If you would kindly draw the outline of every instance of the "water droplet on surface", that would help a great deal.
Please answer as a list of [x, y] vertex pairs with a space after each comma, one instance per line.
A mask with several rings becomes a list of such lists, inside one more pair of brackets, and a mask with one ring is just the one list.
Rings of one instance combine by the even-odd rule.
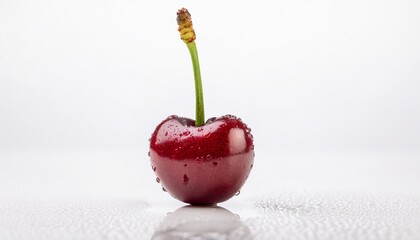
[[186, 174], [184, 174], [183, 179], [183, 181], [184, 185], [188, 184], [189, 178]]
[[162, 189], [164, 192], [168, 192], [167, 191], [162, 185]]
[[213, 165], [216, 166], [219, 164], [217, 162], [213, 162]]
[[254, 168], [253, 167], [253, 164], [251, 164], [250, 169]]
[[148, 151], [148, 155], [150, 158], [150, 151]]
[[153, 166], [151, 166], [153, 171], [156, 171], [156, 167], [152, 165]]
[[237, 196], [240, 194], [240, 191], [239, 191], [234, 195]]
[[160, 178], [157, 177], [156, 180], [157, 183], [160, 183]]

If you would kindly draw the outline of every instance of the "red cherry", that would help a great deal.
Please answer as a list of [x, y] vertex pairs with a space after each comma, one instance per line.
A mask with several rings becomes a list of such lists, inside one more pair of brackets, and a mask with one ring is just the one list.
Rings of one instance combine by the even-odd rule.
[[190, 53], [193, 65], [196, 99], [196, 120], [175, 116], [171, 116], [158, 125], [151, 137], [149, 154], [153, 170], [157, 176], [156, 181], [162, 184], [162, 189], [168, 192], [175, 198], [187, 203], [198, 205], [216, 204], [227, 200], [239, 192], [247, 178], [253, 165], [254, 155], [253, 138], [248, 127], [239, 118], [229, 115], [218, 118], [211, 118], [205, 123], [203, 94], [198, 55], [195, 42], [195, 32], [192, 25], [191, 16], [187, 9], [183, 8], [177, 12], [178, 29], [182, 39], [186, 44]]
[[195, 126], [195, 121], [187, 118], [171, 116], [158, 125], [151, 137], [150, 146], [150, 157], [153, 168], [164, 189], [177, 199], [184, 202], [196, 205], [204, 205], [220, 203], [229, 199], [237, 193], [245, 182], [253, 165], [254, 157], [253, 138], [248, 127], [240, 119], [233, 116], [228, 115], [222, 117], [209, 119], [203, 126]]

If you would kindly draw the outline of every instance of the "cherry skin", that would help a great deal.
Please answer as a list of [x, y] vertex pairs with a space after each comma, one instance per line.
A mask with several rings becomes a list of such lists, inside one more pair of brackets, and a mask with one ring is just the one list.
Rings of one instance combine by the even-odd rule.
[[210, 118], [203, 126], [195, 126], [195, 120], [174, 116], [169, 117], [157, 126], [150, 140], [150, 156], [152, 167], [155, 172], [157, 179], [162, 185], [165, 190], [178, 200], [195, 205], [205, 205], [216, 204], [227, 200], [239, 192], [246, 180], [253, 165], [254, 153], [253, 138], [247, 125], [238, 118], [231, 115], [227, 115], [217, 118]]

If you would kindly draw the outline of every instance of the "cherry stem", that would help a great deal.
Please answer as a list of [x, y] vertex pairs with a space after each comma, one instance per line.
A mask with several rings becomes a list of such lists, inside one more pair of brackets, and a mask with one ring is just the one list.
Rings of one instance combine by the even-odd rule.
[[196, 45], [194, 41], [187, 44], [190, 53], [193, 66], [194, 74], [195, 86], [196, 108], [196, 115], [195, 126], [201, 126], [205, 124], [204, 103], [203, 97], [203, 93], [201, 77], [199, 61]]
[[203, 94], [201, 76], [200, 70], [199, 61], [197, 50], [195, 42], [196, 37], [193, 26], [190, 14], [187, 9], [183, 8], [178, 10], [177, 15], [178, 30], [180, 33], [181, 39], [186, 44], [188, 48], [190, 53], [193, 66], [194, 74], [195, 85], [196, 105], [196, 115], [195, 126], [201, 126], [205, 124], [204, 107]]

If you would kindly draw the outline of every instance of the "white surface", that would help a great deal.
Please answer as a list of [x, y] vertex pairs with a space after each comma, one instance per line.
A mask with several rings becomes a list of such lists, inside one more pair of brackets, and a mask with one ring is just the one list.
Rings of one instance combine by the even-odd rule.
[[[194, 239], [251, 239], [420, 239], [420, 196], [419, 155], [360, 155], [280, 154], [276, 156], [262, 155], [257, 158], [249, 179], [239, 195], [219, 205], [225, 209], [215, 211], [211, 208], [178, 209], [184, 205], [162, 191], [153, 174], [146, 154], [113, 153], [107, 154], [1, 154], [2, 159], [9, 159], [9, 164], [0, 169], [0, 240], [35, 239]], [[257, 159], [265, 159], [266, 164]]]
[[[420, 151], [420, 67], [420, 2], [415, 0], [355, 1], [209, 1], [97, 1], [16, 0], [0, 2], [0, 240], [30, 239], [164, 239], [172, 234], [186, 236], [205, 234], [218, 237], [268, 239], [419, 239]], [[148, 138], [158, 123], [171, 114], [194, 117], [193, 79], [188, 51], [176, 32], [175, 13], [179, 7], [189, 7], [195, 24], [202, 71], [207, 117], [233, 114], [242, 118], [252, 129], [255, 139], [256, 159], [250, 178], [239, 195], [221, 206], [209, 225], [215, 234], [207, 233], [203, 226], [184, 217], [185, 210], [176, 211], [183, 205], [169, 197], [155, 181], [147, 157]], [[211, 209], [200, 209], [197, 218], [211, 216]], [[216, 223], [221, 215], [227, 221], [222, 230]], [[183, 218], [187, 223], [170, 220]]]

